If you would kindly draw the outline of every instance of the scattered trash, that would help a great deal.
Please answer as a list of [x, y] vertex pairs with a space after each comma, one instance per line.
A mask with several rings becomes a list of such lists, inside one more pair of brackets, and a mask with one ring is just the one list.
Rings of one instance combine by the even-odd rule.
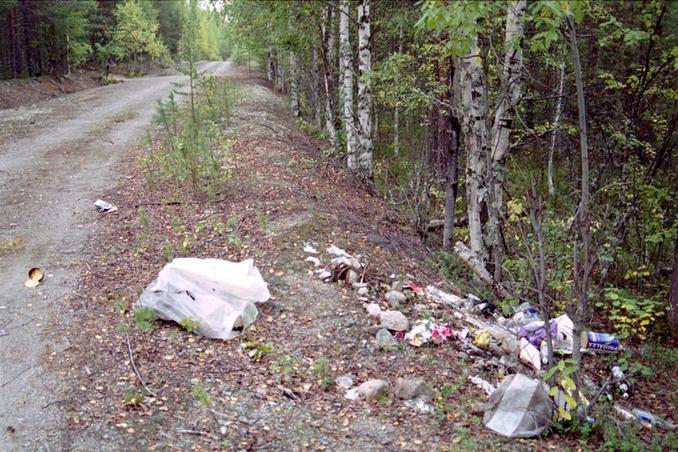
[[[612, 378], [613, 381], [616, 385], [616, 389], [621, 393], [622, 399], [629, 399], [629, 386], [623, 371], [619, 366], [614, 366], [611, 368]], [[611, 398], [611, 393], [607, 396]]]
[[485, 426], [501, 435], [513, 438], [520, 437], [533, 437], [538, 435], [551, 424], [551, 419], [553, 408], [553, 403], [543, 382], [531, 379], [523, 374], [516, 374], [506, 377], [490, 396], [490, 401], [486, 404], [483, 422]]
[[26, 287], [33, 288], [38, 286], [44, 277], [44, 273], [41, 268], [37, 267], [29, 268], [28, 274], [28, 278], [24, 284]]
[[537, 370], [541, 370], [542, 362], [540, 352], [536, 347], [525, 338], [520, 338], [520, 352], [519, 356], [521, 360], [525, 363], [530, 365]]
[[387, 329], [383, 328], [376, 333], [376, 342], [378, 347], [383, 350], [390, 350], [398, 345], [398, 343]]
[[385, 380], [373, 379], [365, 382], [355, 388], [348, 390], [344, 396], [347, 400], [354, 400], [363, 399], [370, 400], [387, 393], [389, 389], [389, 384]]
[[475, 346], [482, 347], [488, 347], [490, 343], [491, 338], [490, 334], [488, 330], [480, 330], [475, 333], [473, 342]]
[[309, 256], [309, 257], [306, 258], [305, 261], [313, 263], [315, 267], [321, 266], [320, 265], [320, 261], [318, 258]]
[[410, 331], [405, 334], [404, 339], [411, 345], [418, 347], [430, 341], [433, 334], [433, 330], [434, 326], [430, 320], [425, 319], [417, 320], [415, 325]]
[[524, 303], [514, 309], [514, 314], [512, 318], [508, 321], [507, 326], [510, 328], [518, 328], [529, 323], [540, 320], [538, 316], [538, 309], [527, 303]]
[[380, 325], [390, 330], [397, 331], [407, 331], [409, 328], [409, 322], [407, 318], [401, 312], [389, 310], [390, 311], [381, 311], [379, 315]]
[[490, 384], [489, 382], [482, 378], [478, 376], [469, 376], [469, 380], [476, 386], [480, 389], [486, 392], [487, 395], [491, 395], [496, 389], [494, 385]]
[[242, 330], [254, 322], [259, 312], [254, 303], [267, 301], [270, 297], [269, 289], [251, 259], [237, 263], [218, 259], [176, 258], [161, 270], [157, 279], [148, 286], [134, 305], [135, 310], [143, 307], [152, 309], [159, 318], [179, 323], [190, 317], [196, 323], [196, 333], [210, 338], [231, 339], [238, 336]]
[[308, 244], [305, 244], [303, 251], [307, 253], [314, 254], [318, 254], [318, 253], [317, 249], [312, 246]]
[[435, 395], [432, 387], [421, 378], [398, 378], [395, 385], [394, 394], [399, 399], [404, 400], [421, 399], [427, 402], [433, 399]]
[[118, 210], [117, 206], [100, 199], [97, 199], [94, 203], [94, 205], [98, 208], [100, 212], [104, 212], [108, 213], [115, 212]]
[[418, 412], [423, 413], [431, 413], [435, 411], [435, 407], [426, 400], [422, 398], [415, 398], [417, 399], [405, 401], [405, 405], [413, 409]]
[[584, 337], [584, 342], [581, 347], [600, 352], [613, 353], [617, 352], [620, 346], [619, 340], [614, 335], [606, 333], [588, 332]]
[[353, 386], [353, 379], [348, 375], [344, 374], [344, 375], [337, 376], [335, 379], [335, 383], [339, 386], [345, 389], [348, 389]]
[[426, 287], [426, 291], [431, 297], [434, 302], [441, 304], [445, 304], [450, 305], [459, 309], [464, 303], [463, 299], [455, 295], [447, 293], [435, 287], [435, 286], [430, 285]]
[[634, 420], [648, 427], [659, 427], [668, 430], [675, 430], [677, 426], [674, 424], [666, 420], [647, 411], [641, 410], [636, 408], [629, 410], [617, 404], [616, 403], [613, 407], [614, 412], [620, 417], [629, 420]]

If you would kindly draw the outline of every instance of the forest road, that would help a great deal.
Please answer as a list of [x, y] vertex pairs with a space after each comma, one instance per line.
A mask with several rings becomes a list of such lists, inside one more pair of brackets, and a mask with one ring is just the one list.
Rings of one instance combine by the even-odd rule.
[[[182, 74], [136, 78], [63, 96], [34, 106], [0, 111], [0, 435], [0, 450], [60, 450], [60, 432], [65, 421], [59, 406], [70, 396], [59, 391], [60, 353], [69, 347], [66, 339], [52, 340], [78, 321], [66, 300], [76, 287], [81, 272], [87, 268], [81, 257], [83, 246], [96, 229], [99, 215], [93, 204], [106, 188], [116, 185], [115, 165], [122, 159], [125, 150], [143, 138], [152, 118], [157, 101], [168, 96], [172, 90], [186, 91], [188, 78]], [[231, 70], [231, 62], [201, 62], [198, 67], [204, 72], [225, 77]], [[37, 288], [24, 287], [30, 267], [41, 267], [46, 277]], [[96, 388], [88, 389], [96, 399]]]

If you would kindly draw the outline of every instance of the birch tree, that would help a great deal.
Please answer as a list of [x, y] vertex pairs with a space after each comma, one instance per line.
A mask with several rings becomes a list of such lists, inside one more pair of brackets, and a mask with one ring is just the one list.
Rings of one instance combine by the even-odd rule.
[[342, 67], [343, 120], [346, 133], [346, 143], [347, 165], [348, 169], [353, 172], [357, 170], [356, 147], [357, 149], [355, 120], [354, 117], [354, 100], [353, 91], [354, 87], [353, 66], [353, 52], [350, 39], [350, 12], [348, 0], [342, 0], [340, 6], [340, 48]]
[[323, 82], [325, 97], [325, 125], [331, 147], [336, 149], [338, 144], [337, 133], [335, 126], [334, 107], [333, 103], [334, 95], [331, 71], [331, 48], [333, 40], [333, 30], [332, 23], [333, 11], [332, 7], [325, 7], [323, 14], [323, 19], [321, 23], [321, 46], [323, 73]]
[[372, 156], [373, 150], [372, 127], [372, 95], [370, 83], [367, 75], [371, 69], [371, 29], [369, 0], [360, 0], [358, 7], [358, 52], [359, 61], [358, 68], [358, 112], [359, 125], [358, 132], [358, 151], [357, 165], [360, 175], [367, 180], [373, 179], [373, 167]]

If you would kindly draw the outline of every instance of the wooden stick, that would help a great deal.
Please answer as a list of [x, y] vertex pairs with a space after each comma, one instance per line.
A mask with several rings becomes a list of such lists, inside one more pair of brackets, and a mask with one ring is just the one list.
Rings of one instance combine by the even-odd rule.
[[157, 397], [157, 393], [148, 388], [136, 365], [133, 357], [133, 353], [129, 336], [127, 332], [125, 332], [125, 336], [131, 364], [134, 372], [145, 390], [152, 395]]

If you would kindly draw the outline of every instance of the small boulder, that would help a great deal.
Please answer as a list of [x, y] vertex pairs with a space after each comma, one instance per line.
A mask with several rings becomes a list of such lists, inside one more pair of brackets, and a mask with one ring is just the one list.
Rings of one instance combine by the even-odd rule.
[[389, 350], [397, 346], [399, 344], [396, 340], [387, 329], [380, 329], [376, 334], [376, 342], [378, 347], [383, 350]]
[[357, 292], [358, 295], [363, 296], [368, 294], [369, 290], [367, 287], [362, 287], [358, 289]]
[[343, 388], [348, 389], [353, 385], [353, 379], [348, 375], [344, 374], [336, 377], [335, 382], [337, 385]]
[[327, 271], [322, 271], [318, 276], [319, 279], [324, 280], [325, 280], [331, 277], [332, 276], [331, 272]]
[[409, 400], [416, 399], [428, 401], [432, 400], [435, 394], [432, 387], [421, 378], [398, 378], [394, 392], [395, 396], [403, 400]]
[[346, 281], [350, 284], [353, 284], [358, 282], [359, 278], [359, 276], [357, 272], [351, 269], [352, 270], [348, 270], [346, 277]]
[[373, 379], [365, 382], [355, 388], [350, 390], [345, 394], [345, 398], [352, 400], [362, 399], [371, 400], [383, 394], [387, 394], [389, 389], [389, 385], [386, 381], [378, 379]]
[[406, 296], [401, 292], [396, 290], [393, 290], [386, 292], [385, 297], [386, 300], [392, 308], [396, 309], [403, 303], [407, 300]]
[[380, 312], [379, 316], [380, 320], [380, 325], [390, 330], [395, 331], [407, 331], [409, 328], [409, 322], [405, 315], [398, 311], [389, 310]]
[[372, 303], [365, 305], [365, 307], [369, 315], [375, 317], [380, 317], [381, 311], [381, 310], [380, 306], [376, 303]]

